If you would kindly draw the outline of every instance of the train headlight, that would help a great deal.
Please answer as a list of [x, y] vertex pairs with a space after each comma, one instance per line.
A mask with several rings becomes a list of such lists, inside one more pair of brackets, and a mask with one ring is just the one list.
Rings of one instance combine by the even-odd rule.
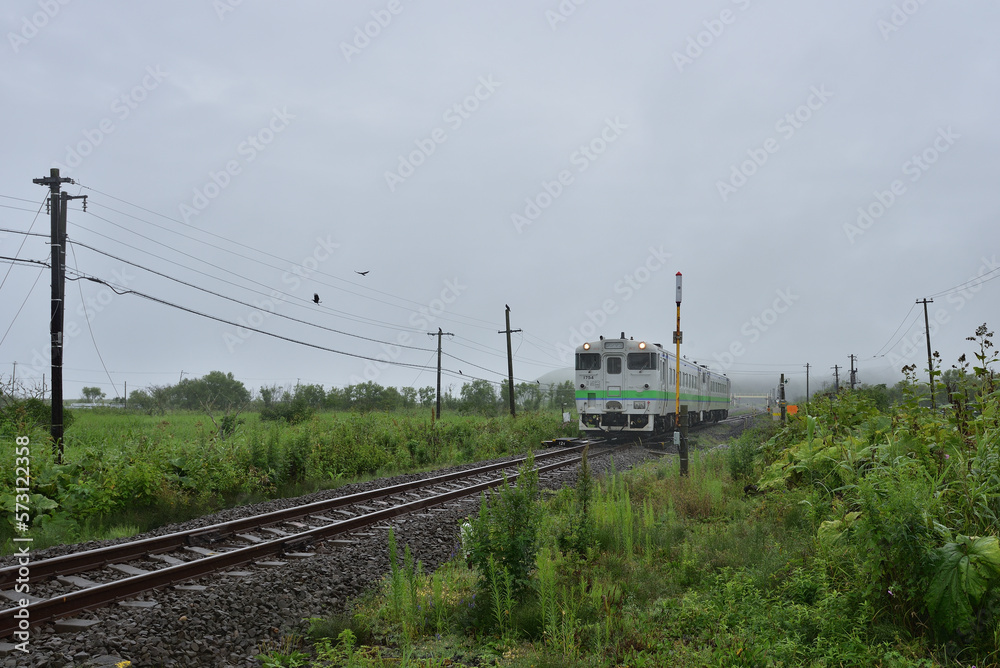
[[646, 343], [644, 342], [640, 342], [638, 347], [639, 347], [640, 350], [644, 350], [646, 347]]
[[590, 345], [589, 343], [584, 343], [583, 345], [583, 349], [585, 350], [589, 350], [591, 346]]

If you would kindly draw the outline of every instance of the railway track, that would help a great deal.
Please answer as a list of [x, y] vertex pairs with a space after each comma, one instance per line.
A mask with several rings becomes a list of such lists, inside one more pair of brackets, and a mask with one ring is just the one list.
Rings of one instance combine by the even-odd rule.
[[[10, 637], [26, 623], [31, 627], [61, 620], [81, 612], [120, 602], [138, 607], [155, 607], [156, 601], [137, 601], [136, 597], [148, 591], [165, 588], [204, 590], [203, 585], [187, 584], [199, 578], [249, 564], [277, 567], [289, 563], [278, 559], [301, 559], [313, 555], [308, 550], [321, 543], [334, 546], [353, 543], [350, 537], [369, 527], [387, 528], [383, 523], [397, 516], [441, 507], [467, 496], [476, 495], [515, 479], [523, 458], [389, 486], [209, 526], [33, 562], [24, 567], [15, 565], [0, 569], [0, 598], [12, 606], [0, 611], [0, 638]], [[602, 441], [559, 439], [554, 448], [535, 454], [538, 475], [578, 464], [584, 447], [605, 445]], [[23, 579], [27, 567], [30, 595], [15, 587]], [[591, 451], [591, 457], [613, 452], [614, 446]], [[61, 622], [64, 627], [73, 628], [73, 620]], [[80, 628], [85, 628], [89, 622], [77, 619]]]

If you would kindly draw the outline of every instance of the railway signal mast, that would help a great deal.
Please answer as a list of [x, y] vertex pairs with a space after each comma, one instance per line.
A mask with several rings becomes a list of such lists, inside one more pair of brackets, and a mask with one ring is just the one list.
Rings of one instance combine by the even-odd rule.
[[676, 278], [676, 329], [673, 335], [674, 341], [676, 347], [675, 368], [676, 366], [675, 375], [676, 382], [675, 389], [675, 409], [676, 427], [679, 432], [681, 426], [680, 407], [680, 345], [682, 341], [682, 332], [680, 326], [680, 311], [682, 296], [682, 273], [677, 271]]

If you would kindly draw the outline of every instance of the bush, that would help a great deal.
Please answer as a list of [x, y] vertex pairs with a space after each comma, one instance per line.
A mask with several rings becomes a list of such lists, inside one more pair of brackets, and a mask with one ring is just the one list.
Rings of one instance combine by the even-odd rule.
[[523, 594], [530, 586], [530, 573], [534, 566], [538, 545], [538, 528], [542, 517], [538, 500], [538, 474], [534, 467], [534, 457], [530, 454], [520, 469], [516, 487], [512, 487], [505, 481], [499, 492], [488, 499], [484, 496], [481, 502], [479, 515], [471, 520], [471, 536], [469, 552], [469, 561], [480, 573], [480, 590], [484, 596], [491, 596], [499, 575], [508, 578], [514, 595]]
[[[37, 428], [51, 428], [51, 406], [35, 397], [23, 400], [15, 400], [0, 409], [0, 429], [22, 432]], [[70, 410], [64, 408], [63, 415], [63, 428], [68, 429], [76, 418]]]
[[278, 403], [274, 403], [263, 407], [260, 413], [260, 419], [263, 421], [277, 421], [282, 420], [291, 425], [299, 424], [312, 418], [315, 411], [302, 397], [298, 397], [290, 402]]

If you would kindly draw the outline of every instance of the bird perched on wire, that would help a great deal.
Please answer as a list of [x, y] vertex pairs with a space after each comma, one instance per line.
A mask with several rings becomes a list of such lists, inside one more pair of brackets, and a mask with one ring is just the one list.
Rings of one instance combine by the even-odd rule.
[[314, 304], [320, 304], [321, 302], [320, 298], [318, 294], [319, 293], [314, 293], [313, 300]]
[[369, 272], [370, 270], [363, 271], [359, 271], [355, 270], [355, 274], [356, 273], [362, 276], [366, 276]]

